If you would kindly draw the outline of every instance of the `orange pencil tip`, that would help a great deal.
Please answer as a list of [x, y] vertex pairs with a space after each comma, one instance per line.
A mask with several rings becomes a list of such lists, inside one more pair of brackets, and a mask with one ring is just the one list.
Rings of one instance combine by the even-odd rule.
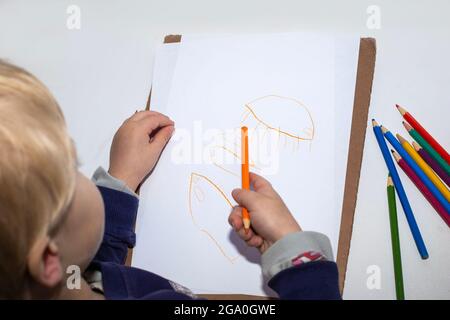
[[246, 232], [250, 229], [250, 220], [247, 218], [243, 218], [244, 230], [245, 228]]

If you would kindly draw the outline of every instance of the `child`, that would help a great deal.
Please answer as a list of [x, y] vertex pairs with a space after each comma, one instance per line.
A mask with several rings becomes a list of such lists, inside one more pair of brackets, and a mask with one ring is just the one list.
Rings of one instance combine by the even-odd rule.
[[[135, 191], [155, 166], [163, 149], [174, 131], [174, 122], [164, 115], [151, 111], [137, 112], [124, 122], [115, 135], [111, 149], [109, 170], [97, 169], [91, 182], [78, 171], [74, 144], [68, 134], [63, 115], [57, 103], [46, 88], [34, 77], [22, 69], [0, 61], [0, 294], [0, 298], [55, 299], [186, 299], [197, 298], [187, 288], [152, 273], [124, 265], [128, 249], [135, 245], [134, 227], [139, 199]], [[262, 271], [270, 286], [283, 299], [340, 299], [337, 267], [333, 261], [329, 239], [321, 234], [302, 230], [269, 182], [256, 174], [251, 174], [252, 191], [237, 189], [231, 194], [240, 206], [234, 208], [229, 217], [229, 223], [247, 245], [259, 249], [262, 255]], [[79, 288], [74, 289], [67, 285], [73, 266], [78, 267], [82, 275]], [[242, 207], [246, 207], [252, 216], [252, 228], [246, 235], [240, 214]]]

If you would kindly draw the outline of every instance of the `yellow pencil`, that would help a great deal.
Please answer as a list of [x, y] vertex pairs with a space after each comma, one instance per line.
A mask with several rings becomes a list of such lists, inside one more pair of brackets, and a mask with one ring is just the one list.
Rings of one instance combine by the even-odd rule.
[[450, 192], [446, 186], [442, 182], [439, 178], [423, 159], [420, 156], [417, 152], [408, 142], [408, 141], [398, 134], [397, 133], [397, 137], [402, 146], [406, 151], [413, 159], [422, 170], [446, 199], [448, 201], [450, 201]]

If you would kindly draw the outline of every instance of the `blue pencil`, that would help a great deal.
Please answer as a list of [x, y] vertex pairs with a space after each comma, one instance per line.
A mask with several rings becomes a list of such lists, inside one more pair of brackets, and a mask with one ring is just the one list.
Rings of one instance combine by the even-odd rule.
[[428, 259], [428, 253], [424, 242], [417, 224], [415, 218], [399, 176], [386, 143], [384, 139], [383, 134], [380, 127], [374, 119], [372, 120], [373, 130], [380, 148], [384, 159], [394, 184], [397, 193], [404, 211], [409, 227], [420, 255], [422, 259]]
[[400, 143], [390, 131], [381, 125], [381, 129], [385, 137], [396, 150], [405, 161], [413, 170], [416, 174], [429, 190], [436, 198], [440, 202], [447, 212], [447, 214], [450, 214], [450, 204], [429, 178], [426, 175], [422, 170], [406, 151]]

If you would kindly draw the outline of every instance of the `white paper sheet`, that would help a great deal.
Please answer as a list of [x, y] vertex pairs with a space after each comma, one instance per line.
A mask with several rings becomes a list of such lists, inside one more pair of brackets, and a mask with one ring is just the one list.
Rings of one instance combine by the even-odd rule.
[[176, 63], [179, 47], [179, 43], [170, 43], [168, 44], [162, 44], [157, 48], [155, 56], [155, 62], [153, 71], [152, 84], [151, 110], [156, 110], [160, 112], [165, 112], [166, 109], [173, 77], [175, 71]]
[[[278, 35], [226, 37], [184, 37], [179, 49], [177, 65], [172, 84], [168, 85], [170, 77], [162, 77], [161, 86], [170, 88], [170, 97], [166, 111], [176, 122], [177, 132], [163, 154], [157, 167], [141, 191], [141, 201], [137, 229], [137, 244], [133, 257], [133, 265], [152, 271], [189, 287], [197, 292], [212, 292], [274, 295], [262, 283], [258, 252], [248, 249], [235, 237], [227, 223], [230, 206], [235, 204], [230, 195], [232, 189], [240, 184], [239, 161], [223, 164], [221, 156], [240, 153], [238, 129], [243, 123], [261, 133], [259, 140], [251, 137], [250, 156], [254, 166], [252, 170], [266, 175], [280, 193], [304, 230], [316, 230], [329, 235], [336, 254], [345, 171], [359, 40], [355, 38], [336, 41], [333, 37], [304, 34], [276, 34]], [[159, 92], [154, 89], [152, 98], [164, 100], [165, 90]], [[192, 140], [189, 149], [179, 141], [186, 141], [188, 134]], [[232, 133], [225, 139], [220, 138], [228, 129]], [[347, 141], [335, 149], [336, 141]]]

